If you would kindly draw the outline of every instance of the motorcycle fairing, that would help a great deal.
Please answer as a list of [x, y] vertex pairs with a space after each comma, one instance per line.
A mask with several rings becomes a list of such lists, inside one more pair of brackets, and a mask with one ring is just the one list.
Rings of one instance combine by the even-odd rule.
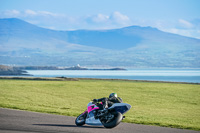
[[121, 113], [122, 114], [126, 113], [129, 109], [130, 111], [131, 105], [130, 104], [124, 103], [116, 103], [114, 104], [110, 107], [108, 108], [110, 109], [114, 108], [116, 111]]
[[92, 105], [88, 107], [88, 113], [92, 112], [91, 111], [99, 109], [99, 107], [94, 106], [96, 105]]
[[90, 111], [87, 116], [85, 123], [89, 125], [102, 125], [101, 121], [99, 119], [95, 119], [94, 116], [93, 112], [91, 111]]
[[91, 102], [89, 102], [87, 106], [88, 115], [87, 116], [85, 123], [89, 125], [102, 125], [102, 124], [99, 119], [95, 119], [94, 116], [93, 110], [99, 109], [99, 107], [98, 107], [94, 104]]

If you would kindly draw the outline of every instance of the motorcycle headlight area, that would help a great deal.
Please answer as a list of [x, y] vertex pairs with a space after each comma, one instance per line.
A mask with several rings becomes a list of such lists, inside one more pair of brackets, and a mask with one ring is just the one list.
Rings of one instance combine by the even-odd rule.
[[127, 110], [128, 112], [128, 107], [126, 106], [116, 106], [118, 107], [114, 107], [114, 108], [116, 111], [122, 113], [120, 114], [124, 114]]

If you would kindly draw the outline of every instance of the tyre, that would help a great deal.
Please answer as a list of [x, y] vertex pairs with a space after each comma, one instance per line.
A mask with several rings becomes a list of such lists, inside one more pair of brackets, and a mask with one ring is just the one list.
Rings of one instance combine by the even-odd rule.
[[108, 128], [112, 128], [118, 125], [121, 121], [123, 117], [123, 115], [119, 112], [113, 112], [112, 115], [113, 113], [114, 117], [110, 122], [101, 121], [104, 127]]
[[76, 118], [75, 123], [77, 126], [81, 126], [85, 124], [85, 118], [87, 117], [84, 117], [88, 114], [85, 113], [83, 114], [81, 114]]

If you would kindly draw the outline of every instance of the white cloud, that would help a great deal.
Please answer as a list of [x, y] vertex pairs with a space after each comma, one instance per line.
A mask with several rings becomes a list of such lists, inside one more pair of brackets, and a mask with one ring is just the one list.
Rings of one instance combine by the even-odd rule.
[[110, 19], [114, 22], [120, 24], [124, 24], [122, 25], [126, 24], [129, 24], [131, 22], [128, 16], [124, 15], [119, 12], [116, 11], [115, 13], [114, 11], [110, 17]]
[[22, 18], [38, 17], [44, 16], [49, 17], [64, 17], [67, 15], [53, 13], [45, 11], [35, 11], [27, 9], [28, 10], [23, 11], [13, 10], [7, 10], [0, 13], [0, 17], [3, 18], [13, 17]]
[[25, 10], [24, 13], [24, 15], [28, 16], [32, 15], [30, 16], [37, 15], [37, 12], [36, 12], [32, 10]]
[[183, 19], [179, 19], [176, 21], [158, 21], [161, 23], [154, 22], [156, 23], [155, 24], [157, 23], [158, 24], [154, 26], [157, 28], [163, 31], [172, 33], [181, 35], [195, 38], [199, 38], [200, 40], [200, 33], [198, 32], [200, 29], [200, 27], [198, 21], [193, 22], [193, 20], [189, 21], [187, 21]]
[[105, 22], [109, 20], [109, 16], [102, 14], [98, 14], [92, 17], [92, 19], [93, 21], [98, 23]]
[[4, 18], [11, 17], [18, 17], [20, 15], [20, 11], [16, 10], [7, 10], [5, 11], [4, 11], [0, 13], [0, 17], [3, 17], [1, 18], [6, 17]]
[[142, 20], [136, 19], [132, 22], [134, 22], [134, 25], [145, 26], [149, 26], [154, 27], [162, 31], [168, 32], [170, 33], [179, 34], [179, 35], [191, 37], [200, 39], [200, 33], [197, 31], [200, 31], [200, 19], [196, 19], [188, 21], [188, 20], [181, 19], [173, 20]]
[[89, 16], [86, 17], [84, 21], [85, 21], [86, 19], [87, 23], [86, 25], [90, 25], [90, 28], [97, 29], [111, 29], [116, 28], [123, 27], [131, 25], [131, 21], [129, 17], [121, 13], [116, 11], [116, 12], [111, 13], [110, 15], [100, 14]]
[[38, 11], [37, 13], [39, 14], [37, 15], [46, 16], [59, 17], [65, 17], [67, 15], [53, 13], [45, 11]]
[[185, 20], [181, 19], [178, 20], [180, 24], [183, 28], [192, 28], [193, 26], [191, 23]]
[[179, 29], [175, 28], [170, 28], [172, 29], [167, 29], [167, 31], [171, 33], [183, 35], [187, 36], [191, 36], [190, 31], [188, 30]]
[[182, 29], [178, 29], [174, 28], [173, 30], [173, 28], [171, 29], [165, 30], [168, 32], [181, 35], [189, 37], [197, 38], [200, 39], [200, 32], [197, 30], [190, 29], [188, 30]]

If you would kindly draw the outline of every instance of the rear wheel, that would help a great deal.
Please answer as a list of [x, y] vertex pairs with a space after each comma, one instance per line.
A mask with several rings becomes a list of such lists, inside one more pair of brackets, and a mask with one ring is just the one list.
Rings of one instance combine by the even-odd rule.
[[87, 113], [83, 113], [85, 114], [81, 114], [76, 118], [75, 123], [77, 126], [81, 126], [85, 124], [85, 119], [87, 115]]
[[107, 118], [105, 121], [105, 119], [101, 121], [104, 127], [108, 128], [112, 128], [118, 125], [121, 121], [123, 117], [123, 115], [119, 112], [111, 112], [110, 114], [113, 118], [111, 120], [107, 120]]

